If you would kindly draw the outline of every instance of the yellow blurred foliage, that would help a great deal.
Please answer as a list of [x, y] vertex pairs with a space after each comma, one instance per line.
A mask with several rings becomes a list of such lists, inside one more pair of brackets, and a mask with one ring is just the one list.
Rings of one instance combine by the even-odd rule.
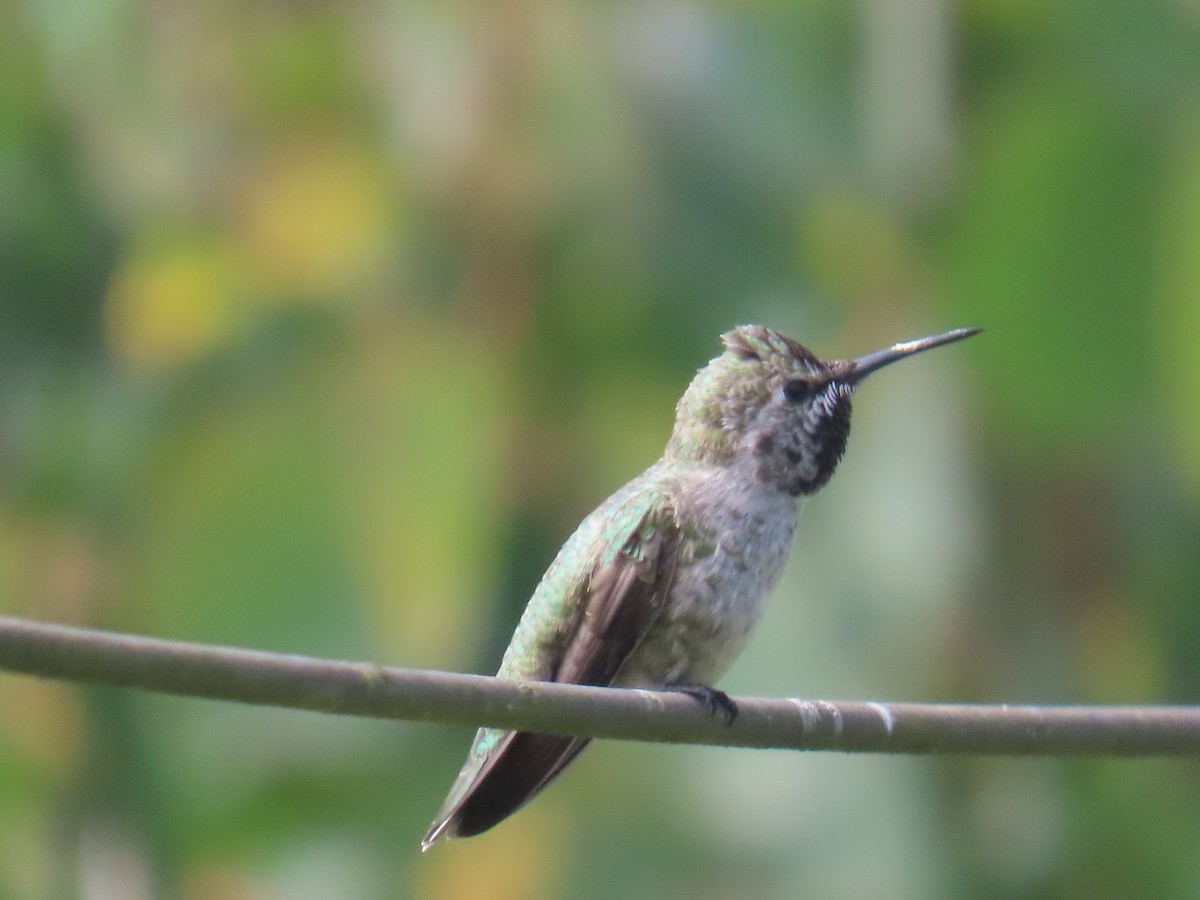
[[344, 299], [346, 291], [357, 290], [386, 264], [389, 232], [388, 215], [393, 203], [380, 169], [357, 150], [320, 141], [294, 141], [269, 155], [245, 177], [244, 188], [235, 203], [232, 236], [257, 294], [276, 300]]
[[106, 328], [108, 344], [115, 356], [132, 368], [153, 370], [199, 358], [227, 342], [238, 331], [242, 318], [235, 300], [236, 277], [229, 256], [218, 244], [185, 241], [178, 243], [158, 243], [146, 250], [134, 250], [117, 268], [106, 295]]
[[106, 297], [108, 343], [117, 357], [133, 368], [153, 370], [198, 359], [241, 336], [263, 307], [289, 301], [338, 301], [365, 287], [387, 262], [390, 198], [380, 170], [357, 151], [320, 142], [297, 141], [265, 157], [244, 176], [227, 231], [220, 238], [157, 238], [135, 247], [117, 267]]
[[563, 881], [564, 873], [570, 869], [570, 830], [555, 812], [555, 804], [543, 802], [503, 822], [502, 826], [469, 841], [445, 841], [420, 858], [414, 870], [414, 897], [424, 900], [456, 900], [487, 897], [491, 900], [522, 900], [535, 897], [544, 900], [567, 895]]
[[61, 775], [72, 772], [78, 764], [84, 738], [83, 710], [77, 690], [74, 686], [27, 678], [7, 678], [0, 681], [0, 734], [6, 747], [46, 774]]

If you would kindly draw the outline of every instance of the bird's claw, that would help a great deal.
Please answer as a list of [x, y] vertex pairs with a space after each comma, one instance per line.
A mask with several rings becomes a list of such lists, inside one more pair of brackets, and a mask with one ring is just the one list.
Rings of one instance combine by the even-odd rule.
[[672, 685], [669, 690], [686, 694], [701, 702], [712, 717], [720, 713], [724, 718], [727, 726], [734, 722], [738, 714], [737, 703], [724, 692], [707, 685], [699, 684]]

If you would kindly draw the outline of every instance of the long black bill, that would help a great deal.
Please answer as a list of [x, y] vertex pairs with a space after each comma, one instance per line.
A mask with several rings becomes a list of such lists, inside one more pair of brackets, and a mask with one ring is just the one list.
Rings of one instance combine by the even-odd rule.
[[895, 344], [888, 348], [870, 353], [853, 360], [851, 371], [842, 379], [856, 383], [875, 371], [894, 362], [921, 352], [968, 338], [981, 332], [982, 328], [959, 328], [941, 334]]

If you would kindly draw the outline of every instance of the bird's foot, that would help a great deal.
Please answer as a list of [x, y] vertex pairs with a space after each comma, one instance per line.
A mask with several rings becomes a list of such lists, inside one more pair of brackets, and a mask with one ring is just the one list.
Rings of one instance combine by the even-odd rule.
[[738, 714], [737, 703], [724, 692], [704, 684], [679, 684], [668, 686], [667, 690], [686, 694], [703, 703], [709, 714], [714, 716], [721, 713], [725, 719], [726, 725], [732, 725]]

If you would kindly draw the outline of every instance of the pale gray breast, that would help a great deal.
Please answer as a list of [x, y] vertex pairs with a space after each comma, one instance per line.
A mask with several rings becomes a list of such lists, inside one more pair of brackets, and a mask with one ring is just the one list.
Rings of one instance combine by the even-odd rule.
[[720, 677], [740, 652], [761, 616], [766, 598], [776, 584], [789, 554], [801, 500], [728, 469], [698, 471], [677, 502], [677, 513], [683, 526], [683, 545], [666, 607], [621, 674], [621, 684], [658, 684], [682, 681], [710, 684]]

